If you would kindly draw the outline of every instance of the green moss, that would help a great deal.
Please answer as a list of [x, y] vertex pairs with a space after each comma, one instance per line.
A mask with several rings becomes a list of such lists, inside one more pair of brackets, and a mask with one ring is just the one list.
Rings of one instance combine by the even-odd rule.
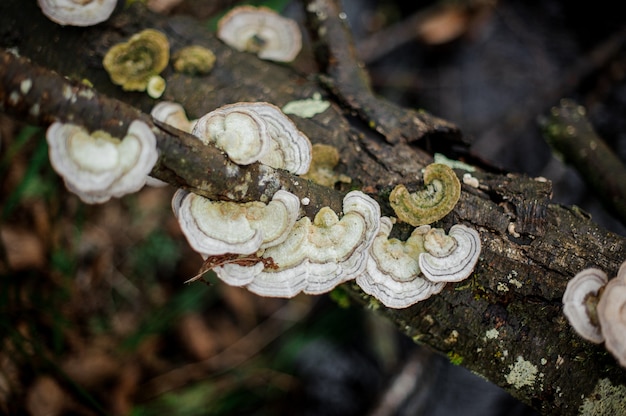
[[349, 297], [345, 290], [344, 291], [341, 287], [337, 287], [330, 292], [330, 298], [341, 308], [347, 308], [351, 306], [351, 302]]
[[463, 361], [463, 357], [457, 353], [452, 351], [451, 351], [447, 353], [447, 354], [449, 361], [454, 365], [461, 365]]

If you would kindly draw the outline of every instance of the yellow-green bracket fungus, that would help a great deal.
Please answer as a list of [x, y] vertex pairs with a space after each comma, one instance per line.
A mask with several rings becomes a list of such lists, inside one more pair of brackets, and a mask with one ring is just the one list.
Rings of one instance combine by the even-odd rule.
[[162, 33], [153, 29], [146, 29], [134, 35], [126, 42], [115, 45], [108, 51], [103, 60], [103, 65], [114, 84], [119, 85], [126, 91], [145, 91], [148, 87], [150, 80], [157, 76], [167, 67], [170, 55], [168, 38]]
[[213, 68], [216, 61], [216, 56], [210, 49], [197, 45], [191, 45], [183, 48], [174, 54], [173, 59], [173, 64], [175, 71], [190, 75], [207, 75]]
[[423, 177], [425, 185], [425, 189], [412, 193], [402, 184], [396, 186], [392, 191], [389, 197], [389, 201], [398, 219], [413, 226], [430, 224], [443, 218], [452, 210], [460, 198], [461, 188], [460, 182], [453, 170], [444, 164], [435, 163], [429, 165], [425, 168]]

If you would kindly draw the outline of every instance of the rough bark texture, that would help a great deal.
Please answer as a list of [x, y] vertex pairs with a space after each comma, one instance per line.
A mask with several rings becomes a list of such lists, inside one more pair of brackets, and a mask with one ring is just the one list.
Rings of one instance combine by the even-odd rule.
[[[176, 131], [157, 129], [161, 157], [152, 175], [209, 196], [240, 200], [267, 198], [280, 187], [312, 200], [305, 213], [311, 217], [320, 206], [329, 204], [335, 208], [348, 188], [361, 188], [379, 200], [384, 214], [391, 214], [385, 196], [397, 182], [419, 187], [420, 169], [433, 160], [429, 154], [415, 145], [459, 135], [451, 124], [422, 113], [393, 106], [391, 113], [365, 112], [358, 104], [373, 99], [370, 91], [342, 90], [345, 79], [330, 71], [331, 95], [312, 76], [302, 76], [286, 66], [261, 61], [249, 54], [237, 53], [224, 45], [198, 23], [187, 18], [164, 18], [152, 15], [139, 6], [124, 10], [118, 9], [110, 21], [92, 28], [59, 27], [42, 16], [34, 3], [11, 0], [0, 3], [0, 44], [32, 60], [32, 64], [4, 52], [0, 57], [0, 109], [24, 121], [45, 125], [56, 119], [80, 121], [90, 128], [124, 129], [131, 120], [138, 117], [152, 123], [147, 113], [156, 102], [143, 93], [126, 93], [111, 83], [100, 62], [108, 47], [149, 26], [166, 32], [174, 51], [187, 44], [200, 44], [211, 48], [217, 54], [217, 66], [210, 75], [200, 78], [174, 73], [170, 68], [164, 73], [168, 87], [162, 99], [181, 102], [193, 119], [223, 104], [239, 101], [269, 101], [279, 106], [318, 93], [333, 102], [330, 109], [310, 119], [291, 117], [312, 142], [330, 144], [339, 149], [341, 160], [338, 171], [352, 177], [352, 183], [336, 189], [325, 188], [293, 176], [258, 166], [238, 167], [238, 175], [224, 175], [230, 164], [218, 150], [198, 145], [191, 137]], [[459, 221], [479, 229], [483, 250], [474, 274], [464, 282], [447, 285], [442, 293], [404, 310], [387, 310], [349, 283], [346, 288], [366, 306], [384, 313], [417, 342], [425, 344], [508, 390], [511, 394], [545, 414], [578, 414], [583, 408], [617, 415], [626, 393], [626, 372], [603, 347], [582, 341], [572, 330], [561, 313], [561, 297], [568, 279], [585, 267], [598, 266], [612, 276], [626, 257], [626, 239], [597, 226], [584, 212], [550, 203], [551, 183], [519, 175], [503, 175], [478, 171], [471, 174], [481, 183], [478, 189], [464, 185], [461, 199], [452, 213], [436, 225], [446, 228]], [[340, 21], [337, 10], [322, 10], [333, 3], [315, 2], [316, 10]], [[94, 85], [94, 90], [50, 73], [49, 68], [75, 81], [87, 79]], [[22, 82], [32, 77], [33, 85], [26, 93], [21, 90]], [[406, 234], [406, 230], [398, 226], [397, 235]], [[418, 122], [402, 123], [418, 117]]]

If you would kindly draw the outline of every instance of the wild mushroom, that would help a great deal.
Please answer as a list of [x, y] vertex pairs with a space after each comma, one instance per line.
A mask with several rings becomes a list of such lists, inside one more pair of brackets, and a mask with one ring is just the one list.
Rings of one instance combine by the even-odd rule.
[[433, 228], [424, 234], [424, 246], [425, 252], [420, 254], [419, 259], [420, 269], [427, 279], [433, 282], [458, 282], [468, 277], [472, 272], [480, 254], [481, 249], [480, 236], [476, 230], [461, 224], [452, 225], [447, 236], [442, 229]]
[[201, 117], [196, 123], [192, 132], [205, 143], [211, 142], [226, 152], [231, 160], [239, 164], [249, 164], [257, 161], [277, 169], [284, 169], [296, 174], [303, 174], [309, 169], [312, 151], [310, 141], [279, 108], [269, 103], [259, 102], [241, 102], [223, 106]]
[[106, 54], [103, 60], [103, 65], [114, 84], [119, 85], [126, 91], [145, 91], [151, 79], [153, 83], [160, 82], [155, 76], [159, 75], [167, 66], [169, 59], [169, 41], [163, 33], [153, 29], [146, 29], [134, 35], [128, 41], [113, 46]]
[[85, 203], [102, 203], [113, 197], [120, 197], [126, 194], [135, 192], [142, 188], [158, 157], [155, 137], [148, 125], [136, 119], [130, 125], [126, 136], [122, 139], [115, 138], [103, 131], [96, 131], [90, 134], [80, 126], [55, 122], [48, 129], [46, 135], [49, 147], [49, 156], [53, 169], [63, 177], [68, 189], [77, 194]]
[[154, 75], [149, 78], [146, 88], [146, 93], [152, 98], [156, 99], [160, 98], [163, 94], [166, 88], [166, 82], [164, 78], [159, 75]]
[[256, 162], [263, 155], [267, 152], [270, 146], [270, 139], [267, 125], [257, 113], [244, 107], [234, 107], [225, 106], [212, 111], [198, 119], [191, 133], [198, 137], [205, 144], [213, 143], [218, 147], [226, 152], [229, 158], [237, 164], [246, 165]]
[[440, 292], [445, 287], [445, 282], [434, 283], [424, 277], [419, 266], [418, 259], [421, 253], [425, 252], [424, 245], [424, 235], [430, 230], [430, 226], [426, 225], [416, 228], [408, 239], [404, 242], [394, 238], [388, 238], [392, 228], [392, 221], [387, 217], [382, 217], [379, 231], [370, 248], [366, 271], [356, 278], [356, 282], [364, 292], [373, 296], [389, 308], [404, 308], [428, 298], [432, 295]]
[[309, 294], [321, 294], [329, 291], [339, 284], [352, 279], [362, 273], [366, 266], [369, 246], [378, 231], [380, 218], [380, 208], [374, 200], [360, 191], [352, 191], [345, 196], [343, 203], [343, 215], [341, 219], [328, 207], [321, 208], [312, 222], [307, 216], [297, 221], [286, 240], [280, 244], [267, 249], [261, 256], [266, 259], [271, 259], [276, 268], [266, 268], [257, 264], [251, 267], [229, 264], [215, 268], [217, 276], [228, 283], [245, 281], [241, 277], [247, 273], [254, 276], [244, 283], [249, 290], [262, 296], [279, 297], [292, 297], [302, 291]]
[[623, 263], [620, 269], [617, 276], [609, 281], [604, 288], [597, 305], [597, 316], [606, 348], [619, 362], [622, 367], [626, 367], [626, 316], [624, 312], [626, 308], [626, 269]]
[[190, 134], [196, 121], [194, 120], [189, 120], [183, 107], [178, 103], [167, 101], [162, 101], [154, 106], [150, 113], [153, 118], [177, 128]]
[[172, 207], [183, 232], [192, 248], [204, 257], [229, 253], [244, 254], [254, 253], [258, 250], [274, 246], [284, 241], [298, 218], [300, 205], [298, 197], [284, 190], [277, 191], [268, 205], [261, 202], [239, 203], [227, 201], [212, 201], [196, 194], [178, 190], [175, 194], [172, 201]]
[[297, 23], [293, 20], [281, 16], [272, 10], [264, 7], [241, 6], [233, 9], [219, 20], [218, 25], [217, 37], [229, 46], [239, 51], [245, 51], [257, 54], [259, 58], [281, 62], [290, 62], [297, 56], [302, 46], [301, 33]]
[[271, 140], [271, 144], [267, 152], [258, 160], [262, 163], [275, 168], [284, 169], [292, 173], [299, 175], [306, 173], [308, 171], [312, 157], [312, 147], [310, 141], [284, 113], [278, 107], [266, 102], [257, 102], [253, 103], [246, 103], [247, 106], [261, 116], [261, 117], [268, 125], [268, 130]]
[[604, 339], [600, 326], [597, 310], [599, 296], [608, 281], [607, 275], [602, 270], [595, 268], [589, 268], [583, 270], [574, 276], [568, 283], [562, 299], [563, 303], [563, 311], [570, 324], [581, 337], [594, 343], [601, 343]]
[[44, 14], [51, 20], [61, 25], [80, 26], [90, 26], [104, 21], [108, 19], [116, 7], [117, 0], [38, 0], [38, 4]]
[[215, 54], [210, 49], [197, 45], [191, 45], [181, 49], [173, 55], [173, 64], [175, 71], [190, 75], [207, 75], [212, 69], [216, 60]]
[[414, 226], [430, 224], [444, 217], [454, 208], [460, 197], [461, 187], [460, 182], [452, 169], [446, 165], [438, 163], [427, 165], [424, 171], [424, 182], [427, 188], [411, 194], [404, 185], [400, 184], [393, 189], [389, 197], [389, 201], [397, 217], [401, 220]]

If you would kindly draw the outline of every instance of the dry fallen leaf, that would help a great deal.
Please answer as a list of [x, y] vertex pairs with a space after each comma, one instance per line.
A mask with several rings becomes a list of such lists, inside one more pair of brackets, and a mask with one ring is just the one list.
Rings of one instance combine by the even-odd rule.
[[10, 268], [14, 271], [29, 269], [43, 269], [46, 263], [45, 250], [41, 241], [32, 230], [23, 229], [9, 226], [3, 226], [0, 230], [0, 239], [6, 251], [7, 260]]

